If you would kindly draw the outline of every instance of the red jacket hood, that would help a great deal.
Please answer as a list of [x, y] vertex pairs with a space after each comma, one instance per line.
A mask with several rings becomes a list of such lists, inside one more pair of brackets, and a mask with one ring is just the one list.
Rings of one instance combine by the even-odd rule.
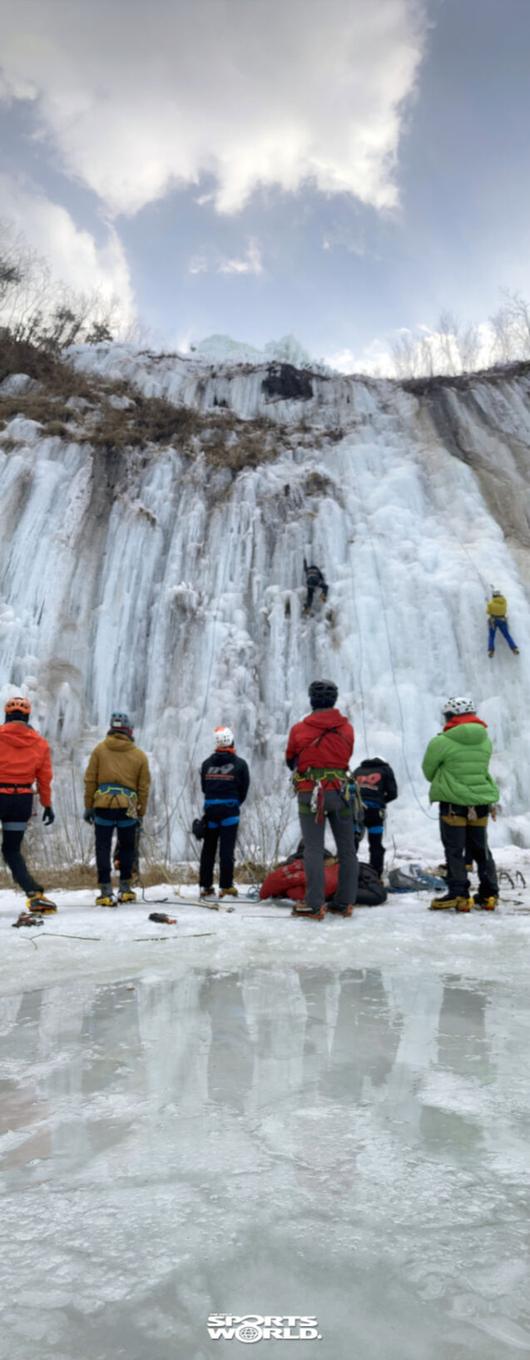
[[348, 720], [337, 708], [329, 709], [314, 710], [303, 719], [304, 724], [310, 727], [314, 727], [316, 732], [322, 731], [331, 728], [337, 728], [342, 726], [348, 724]]
[[468, 723], [473, 723], [481, 725], [486, 729], [488, 724], [475, 715], [467, 714], [462, 714], [453, 716], [444, 726], [443, 731], [447, 731], [454, 727]]
[[21, 750], [26, 750], [32, 746], [37, 735], [34, 728], [24, 722], [11, 721], [10, 723], [5, 723], [1, 725], [0, 731], [8, 737], [10, 747]]
[[31, 786], [36, 779], [40, 801], [44, 807], [51, 804], [51, 790], [52, 772], [50, 750], [47, 741], [29, 725], [15, 721], [0, 726], [0, 785]]

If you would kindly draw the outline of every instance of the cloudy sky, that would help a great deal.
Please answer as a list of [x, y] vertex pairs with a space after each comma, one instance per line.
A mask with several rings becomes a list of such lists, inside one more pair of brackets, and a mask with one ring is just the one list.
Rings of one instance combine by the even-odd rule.
[[451, 309], [465, 321], [483, 322], [499, 304], [501, 288], [518, 289], [530, 297], [530, 176], [528, 172], [530, 36], [530, 0], [148, 0], [0, 0], [2, 42], [0, 52], [0, 216], [15, 221], [66, 282], [119, 295], [124, 314], [141, 317], [156, 343], [185, 346], [213, 333], [227, 333], [257, 346], [293, 332], [313, 356], [368, 368], [379, 363], [401, 328], [434, 327], [441, 309]]

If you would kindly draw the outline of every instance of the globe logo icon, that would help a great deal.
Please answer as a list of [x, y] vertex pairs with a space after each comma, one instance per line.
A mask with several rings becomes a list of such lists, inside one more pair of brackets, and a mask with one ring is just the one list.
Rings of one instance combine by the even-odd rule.
[[262, 1339], [262, 1329], [254, 1324], [246, 1323], [239, 1326], [235, 1332], [235, 1336], [238, 1341], [249, 1344], [254, 1343]]

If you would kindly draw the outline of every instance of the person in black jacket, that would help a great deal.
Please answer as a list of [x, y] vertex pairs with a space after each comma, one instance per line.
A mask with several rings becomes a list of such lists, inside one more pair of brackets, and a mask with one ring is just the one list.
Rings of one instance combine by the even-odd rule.
[[238, 895], [233, 883], [235, 845], [238, 831], [240, 807], [246, 799], [250, 781], [248, 767], [245, 761], [236, 755], [234, 734], [229, 727], [215, 728], [215, 751], [201, 765], [201, 785], [204, 795], [204, 816], [206, 827], [201, 854], [199, 876], [201, 898], [214, 896], [213, 877], [216, 854], [219, 845], [220, 864], [219, 897]]
[[383, 843], [383, 834], [386, 805], [398, 797], [398, 790], [394, 774], [389, 764], [380, 758], [364, 759], [354, 772], [365, 811], [364, 822], [368, 834], [370, 861], [370, 865], [381, 879], [383, 871], [385, 850]]
[[308, 613], [311, 608], [314, 594], [316, 590], [320, 590], [322, 600], [326, 601], [328, 593], [328, 587], [321, 569], [315, 564], [307, 564], [305, 557], [304, 560], [304, 570], [306, 581], [307, 594], [304, 609], [304, 613]]

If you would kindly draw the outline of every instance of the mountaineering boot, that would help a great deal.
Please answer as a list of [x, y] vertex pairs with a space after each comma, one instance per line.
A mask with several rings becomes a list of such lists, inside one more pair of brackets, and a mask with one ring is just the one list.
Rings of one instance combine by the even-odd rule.
[[117, 907], [118, 903], [116, 898], [115, 898], [110, 884], [102, 884], [100, 887], [99, 893], [96, 899], [96, 905], [102, 907]]
[[498, 897], [494, 895], [483, 896], [480, 892], [474, 895], [474, 904], [477, 909], [480, 909], [492, 911], [496, 908], [498, 901]]
[[292, 916], [307, 919], [322, 920], [326, 917], [327, 908], [325, 903], [318, 908], [314, 910], [308, 908], [304, 901], [294, 904], [291, 914]]
[[354, 908], [353, 904], [343, 905], [327, 904], [327, 910], [334, 914], [340, 915], [344, 917], [352, 917]]
[[238, 898], [238, 889], [234, 886], [222, 889], [219, 890], [219, 899], [228, 896], [234, 897]]
[[130, 884], [121, 884], [118, 893], [118, 902], [125, 903], [135, 902], [137, 899], [136, 892], [131, 888]]
[[519, 649], [520, 648], [514, 647], [512, 650], [512, 651], [514, 655], [518, 655], [520, 654]]
[[213, 886], [208, 888], [202, 887], [200, 889], [199, 896], [201, 900], [216, 900], [216, 894], [215, 890]]
[[430, 904], [430, 909], [435, 910], [455, 909], [457, 898], [453, 897], [448, 891], [446, 894], [433, 898]]
[[489, 649], [488, 651], [488, 655], [491, 659], [494, 655], [494, 651], [491, 649]]
[[40, 915], [47, 914], [52, 914], [57, 912], [57, 905], [41, 893], [35, 893], [27, 897], [27, 908], [31, 913]]
[[461, 896], [454, 896], [448, 892], [442, 896], [436, 897], [431, 900], [430, 909], [435, 910], [443, 910], [454, 909], [462, 911], [466, 911], [471, 910], [472, 900]]

